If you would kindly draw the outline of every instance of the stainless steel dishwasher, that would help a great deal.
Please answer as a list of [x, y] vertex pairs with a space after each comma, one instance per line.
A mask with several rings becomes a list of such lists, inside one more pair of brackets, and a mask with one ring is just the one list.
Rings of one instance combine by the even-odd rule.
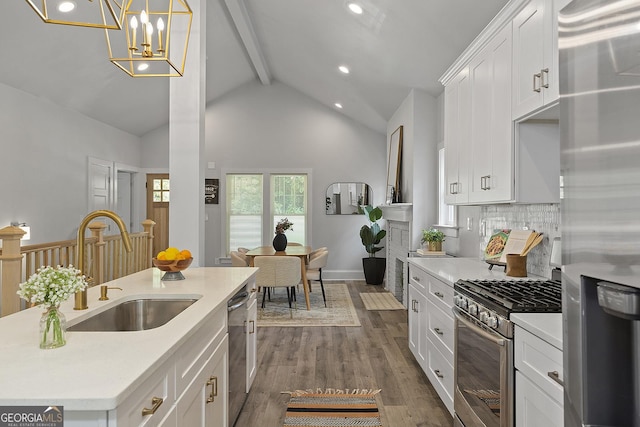
[[245, 286], [228, 301], [228, 323], [229, 345], [229, 427], [234, 426], [247, 397], [246, 383], [247, 367], [247, 339], [246, 335], [247, 331], [246, 325], [247, 321], [247, 304], [250, 299], [250, 295]]

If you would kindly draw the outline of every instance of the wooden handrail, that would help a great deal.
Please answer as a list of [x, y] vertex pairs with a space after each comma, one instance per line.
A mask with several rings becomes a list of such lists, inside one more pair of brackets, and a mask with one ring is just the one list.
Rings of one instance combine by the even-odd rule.
[[[60, 266], [76, 265], [77, 243], [76, 239], [20, 246], [20, 239], [25, 233], [19, 227], [10, 226], [0, 229], [0, 240], [2, 244], [0, 251], [0, 283], [1, 293], [0, 316], [4, 316], [20, 310], [23, 305], [16, 293], [20, 283], [24, 282], [42, 266]], [[142, 222], [144, 231], [130, 234], [133, 250], [130, 254], [124, 251], [121, 234], [104, 236], [103, 232], [106, 227], [102, 222], [94, 222], [88, 225], [92, 236], [85, 239], [85, 275], [93, 278], [92, 285], [98, 285], [151, 267], [153, 254], [153, 229], [155, 222], [148, 219]]]

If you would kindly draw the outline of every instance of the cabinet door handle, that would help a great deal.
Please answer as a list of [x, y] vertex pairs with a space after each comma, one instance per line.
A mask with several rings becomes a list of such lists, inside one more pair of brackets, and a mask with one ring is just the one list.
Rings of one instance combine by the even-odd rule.
[[155, 397], [153, 397], [151, 401], [152, 405], [152, 408], [146, 408], [146, 407], [142, 409], [142, 416], [153, 415], [162, 404], [163, 402], [163, 398]]
[[490, 175], [486, 175], [481, 177], [481, 189], [484, 190], [489, 190], [490, 188], [489, 183]]
[[551, 371], [546, 374], [550, 377], [550, 378], [562, 387], [564, 388], [564, 381], [559, 378], [559, 374], [558, 371]]
[[454, 183], [450, 183], [449, 186], [449, 193], [451, 194], [455, 194], [454, 191]]
[[414, 301], [414, 310], [416, 313], [419, 312], [419, 301], [415, 300]]
[[441, 293], [437, 291], [436, 290], [435, 295], [438, 297], [442, 299], [444, 298], [444, 294]]
[[442, 335], [443, 335], [443, 332], [439, 329], [441, 328], [436, 328], [438, 327], [432, 329], [437, 333], [435, 334]]
[[251, 326], [251, 331], [250, 329], [249, 334], [254, 334], [255, 332], [255, 322], [256, 321], [252, 320], [249, 322]]
[[538, 86], [536, 86], [536, 80], [540, 81], [542, 77], [541, 74], [542, 73], [537, 73], [533, 75], [533, 91], [538, 93], [541, 92], [541, 88], [538, 84]]
[[550, 68], [546, 68], [541, 70], [541, 87], [545, 88], [549, 88], [549, 86], [548, 79], [545, 79], [545, 75], [547, 75], [548, 77], [549, 69]]
[[444, 378], [444, 376], [445, 375], [441, 374], [440, 370], [436, 370], [438, 369], [434, 370], [433, 369], [434, 374], [439, 378]]
[[413, 276], [413, 280], [417, 281], [415, 282], [420, 282], [420, 278], [417, 276]]
[[206, 386], [211, 386], [212, 388], [208, 398], [207, 397], [206, 403], [213, 403], [218, 394], [217, 376], [211, 376], [209, 380], [207, 381]]

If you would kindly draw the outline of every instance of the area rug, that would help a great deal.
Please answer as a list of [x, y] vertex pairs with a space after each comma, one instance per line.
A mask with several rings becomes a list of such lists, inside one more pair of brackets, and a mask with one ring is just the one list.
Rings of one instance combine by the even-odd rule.
[[365, 389], [347, 389], [343, 390], [329, 389], [318, 389], [314, 390], [299, 390], [292, 392], [288, 392], [291, 396], [287, 409], [283, 427], [310, 427], [315, 426], [344, 427], [357, 426], [378, 427], [382, 426], [375, 396], [381, 390]]
[[[343, 283], [324, 283], [327, 302], [326, 309], [319, 284], [314, 284], [310, 297], [311, 310], [306, 310], [306, 306], [302, 286], [297, 294], [297, 308], [289, 309], [286, 291], [283, 287], [271, 293], [271, 302], [267, 299], [264, 309], [259, 307], [257, 325], [261, 327], [278, 326], [276, 327], [325, 326], [361, 326], [358, 316], [350, 296], [347, 285]], [[262, 302], [262, 293], [258, 297], [258, 304]]]
[[369, 310], [393, 310], [406, 309], [390, 292], [368, 292], [366, 293], [360, 293], [360, 296], [366, 309]]

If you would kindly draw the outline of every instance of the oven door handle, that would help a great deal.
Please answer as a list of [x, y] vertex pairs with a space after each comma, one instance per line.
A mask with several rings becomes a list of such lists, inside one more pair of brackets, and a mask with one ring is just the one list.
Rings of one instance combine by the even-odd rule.
[[469, 328], [475, 333], [488, 340], [498, 345], [503, 346], [506, 344], [506, 339], [502, 338], [498, 335], [493, 333], [488, 332], [484, 330], [468, 320], [463, 316], [461, 311], [456, 307], [452, 307], [453, 315], [454, 313], [455, 318]]

